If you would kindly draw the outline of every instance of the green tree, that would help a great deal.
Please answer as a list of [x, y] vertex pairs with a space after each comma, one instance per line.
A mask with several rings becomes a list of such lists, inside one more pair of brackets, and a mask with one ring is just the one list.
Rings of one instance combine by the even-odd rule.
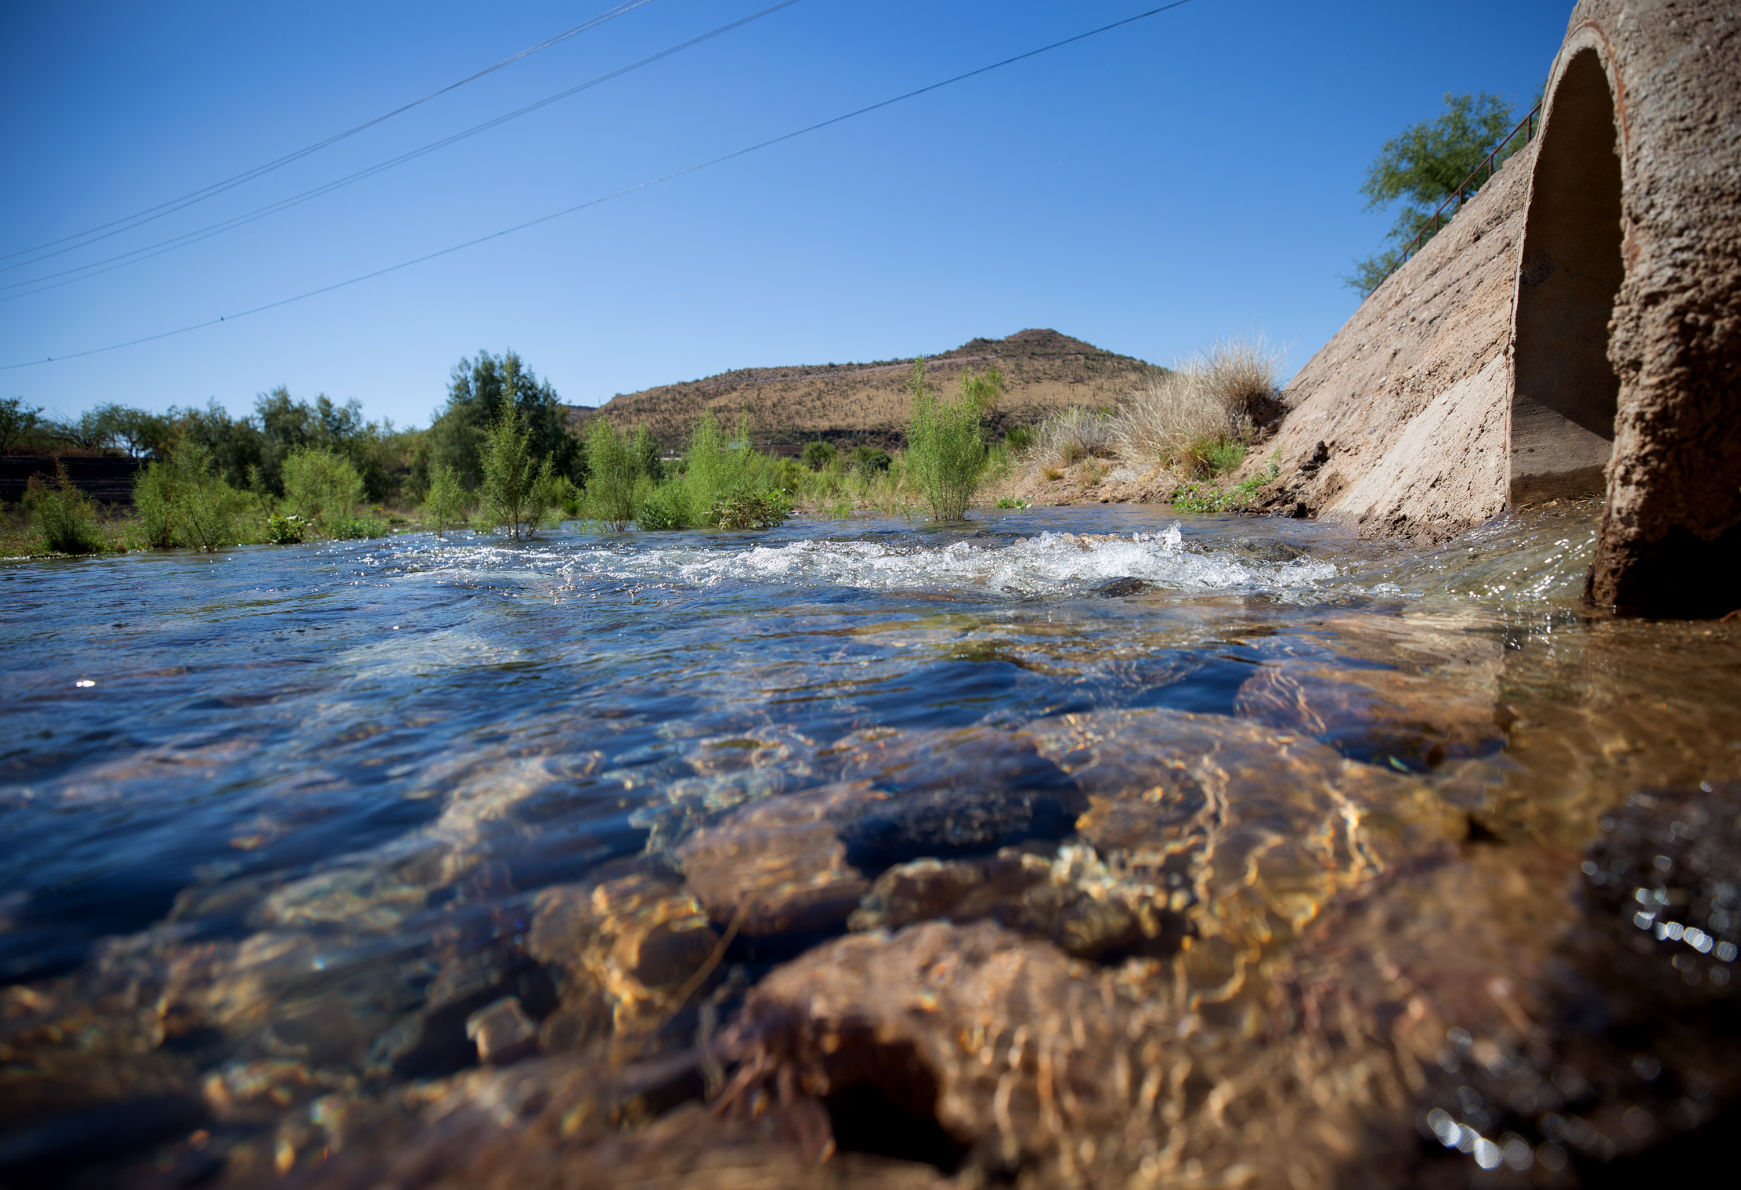
[[1355, 272], [1342, 280], [1367, 295], [1400, 264], [1403, 249], [1425, 230], [1430, 238], [1432, 214], [1482, 162], [1515, 123], [1512, 106], [1498, 96], [1489, 93], [1456, 95], [1445, 94], [1445, 110], [1433, 119], [1410, 126], [1383, 146], [1360, 189], [1371, 211], [1402, 203], [1388, 238], [1391, 246], [1374, 255], [1355, 262]]
[[497, 419], [485, 433], [480, 453], [482, 493], [485, 516], [490, 523], [507, 530], [512, 541], [523, 540], [536, 526], [537, 518], [531, 507], [539, 471], [531, 448], [531, 436], [523, 415], [511, 399], [503, 399]]
[[32, 437], [40, 425], [41, 407], [25, 406], [20, 398], [0, 398], [0, 454], [8, 453]]
[[443, 463], [453, 468], [465, 486], [474, 487], [482, 481], [485, 441], [499, 421], [503, 400], [509, 400], [520, 416], [533, 457], [551, 459], [555, 471], [571, 479], [580, 479], [578, 443], [567, 427], [567, 410], [548, 381], [540, 381], [512, 349], [498, 358], [483, 350], [473, 359], [463, 357], [451, 372], [446, 406], [437, 413], [429, 430], [427, 464]]
[[907, 432], [909, 470], [938, 521], [961, 520], [977, 486], [986, 456], [980, 420], [1001, 390], [1002, 377], [994, 369], [984, 377], [964, 372], [958, 399], [941, 403], [925, 378], [922, 359], [915, 359], [907, 384], [912, 403]]

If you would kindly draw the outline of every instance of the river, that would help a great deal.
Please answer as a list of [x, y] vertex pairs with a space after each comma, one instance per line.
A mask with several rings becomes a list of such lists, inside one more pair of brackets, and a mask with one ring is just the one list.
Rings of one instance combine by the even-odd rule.
[[724, 1186], [719, 1153], [740, 1153], [774, 1183], [826, 1169], [866, 1186], [1026, 1176], [1042, 1184], [1464, 1184], [1472, 1175], [1552, 1186], [1687, 1161], [1741, 1100], [1741, 1042], [1730, 979], [1741, 931], [1741, 665], [1741, 624], [1617, 621], [1580, 606], [1596, 510], [1578, 504], [1491, 525], [1438, 550], [1400, 551], [1309, 522], [1197, 516], [1139, 507], [986, 512], [949, 529], [882, 520], [798, 522], [765, 534], [603, 535], [560, 529], [519, 547], [470, 534], [0, 565], [0, 1186], [340, 1184], [533, 1184], [550, 1163]]

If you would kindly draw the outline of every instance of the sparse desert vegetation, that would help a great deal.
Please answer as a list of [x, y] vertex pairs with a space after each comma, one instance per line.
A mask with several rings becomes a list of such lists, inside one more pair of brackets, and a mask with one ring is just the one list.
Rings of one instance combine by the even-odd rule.
[[1224, 489], [1220, 481], [1238, 470], [1280, 411], [1277, 379], [1281, 353], [1259, 337], [1230, 338], [1151, 376], [1112, 410], [1073, 407], [1052, 415], [1033, 430], [1028, 444], [995, 495], [1001, 498], [1066, 503], [1084, 500], [1175, 501], [1186, 511], [1220, 511], [1243, 506], [1275, 474], [1272, 467]]

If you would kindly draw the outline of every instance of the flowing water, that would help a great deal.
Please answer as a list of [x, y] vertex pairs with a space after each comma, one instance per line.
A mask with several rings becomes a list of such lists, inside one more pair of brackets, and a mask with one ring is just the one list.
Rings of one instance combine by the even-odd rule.
[[[741, 1149], [772, 1185], [827, 1169], [868, 1185], [1011, 1176], [1102, 1184], [1568, 1183], [1689, 1159], [1741, 1095], [1730, 978], [1740, 927], [1741, 625], [1614, 621], [1579, 606], [1596, 514], [1576, 506], [1491, 526], [1431, 553], [1383, 550], [1316, 524], [1128, 508], [995, 513], [947, 530], [890, 522], [801, 523], [762, 535], [552, 533], [519, 547], [468, 534], [0, 567], [0, 1186], [255, 1184], [281, 1176], [368, 1186], [405, 1153], [460, 1151], [481, 1164], [460, 1177], [448, 1157], [392, 1172], [399, 1185], [505, 1183], [550, 1154], [601, 1169], [733, 1185], [710, 1161]], [[930, 959], [904, 985], [901, 964], [926, 946], [955, 959], [947, 988]], [[1071, 1061], [1106, 1073], [1072, 1092]]]

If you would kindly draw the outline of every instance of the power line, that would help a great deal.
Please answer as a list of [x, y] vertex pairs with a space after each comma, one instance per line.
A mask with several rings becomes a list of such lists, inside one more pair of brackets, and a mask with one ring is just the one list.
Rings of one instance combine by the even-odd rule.
[[0, 254], [1, 261], [32, 253], [42, 253], [31, 259], [0, 267], [0, 271], [26, 266], [97, 242], [190, 206], [319, 151], [512, 64], [652, 2], [648, 0], [626, 0], [614, 8], [458, 80], [382, 114], [258, 166], [126, 216], [28, 248]]
[[[339, 178], [247, 212], [115, 256], [17, 282], [0, 285], [0, 291], [20, 290], [0, 297], [0, 303], [38, 294], [109, 272], [209, 238], [311, 200], [426, 155], [600, 85], [794, 5], [801, 0], [780, 0], [780, 2], [483, 122]], [[0, 266], [0, 271], [21, 266]]]
[[1185, 6], [1193, 0], [1175, 0], [1169, 3], [833, 117], [536, 218], [376, 270], [227, 315], [114, 344], [0, 366], [0, 372], [109, 352], [168, 338], [279, 308], [409, 268], [538, 226], [660, 184], [719, 165], [832, 126]]

